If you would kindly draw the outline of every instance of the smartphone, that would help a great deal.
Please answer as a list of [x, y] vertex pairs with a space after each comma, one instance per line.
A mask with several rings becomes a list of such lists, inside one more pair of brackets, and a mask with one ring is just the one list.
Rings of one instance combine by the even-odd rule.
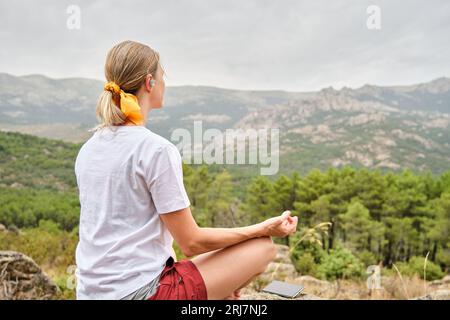
[[294, 298], [305, 289], [302, 285], [293, 284], [285, 282], [275, 280], [270, 283], [264, 288], [261, 290], [264, 292], [275, 294], [285, 297], [290, 298]]

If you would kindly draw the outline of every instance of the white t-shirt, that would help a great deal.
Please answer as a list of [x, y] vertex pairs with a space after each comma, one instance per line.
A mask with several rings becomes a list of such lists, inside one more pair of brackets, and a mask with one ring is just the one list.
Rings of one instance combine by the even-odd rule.
[[133, 292], [157, 277], [164, 267], [166, 261], [173, 253], [173, 238], [158, 215], [189, 207], [190, 203], [183, 184], [182, 165], [181, 156], [178, 150], [172, 143], [142, 126], [115, 126], [96, 131], [90, 139], [84, 143], [79, 152], [75, 164], [75, 170], [81, 207], [79, 231], [79, 241], [76, 251], [77, 275], [77, 299], [119, 299]]

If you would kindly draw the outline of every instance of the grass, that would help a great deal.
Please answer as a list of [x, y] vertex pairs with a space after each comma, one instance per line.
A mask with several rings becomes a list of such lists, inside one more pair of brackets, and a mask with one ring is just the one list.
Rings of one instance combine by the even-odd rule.
[[426, 270], [428, 258], [430, 252], [428, 251], [425, 258], [424, 265], [424, 293], [426, 296], [427, 292]]
[[407, 289], [401, 273], [395, 264], [393, 264], [393, 266], [395, 269], [398, 275], [401, 282], [402, 286], [404, 290], [405, 296], [409, 299], [408, 289], [407, 291]]

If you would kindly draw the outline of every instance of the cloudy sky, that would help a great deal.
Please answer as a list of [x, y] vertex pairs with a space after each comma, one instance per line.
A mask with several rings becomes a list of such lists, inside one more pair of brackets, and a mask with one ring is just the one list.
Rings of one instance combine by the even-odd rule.
[[[57, 78], [70, 77], [83, 77], [103, 79], [103, 64], [108, 49], [118, 42], [128, 39], [144, 42], [160, 52], [167, 75], [166, 85], [206, 85], [239, 89], [277, 89], [294, 91], [315, 90], [330, 86], [337, 88], [344, 86], [358, 87], [366, 83], [382, 85], [405, 84], [429, 81], [438, 77], [450, 75], [450, 0], [384, 0], [313, 0], [244, 0], [166, 0], [160, 1], [148, 0], [106, 1], [56, 0], [52, 1], [42, 0], [0, 0], [0, 71], [18, 75], [38, 73]], [[368, 30], [366, 23], [369, 15], [366, 11], [369, 5], [377, 5], [381, 11], [381, 30]], [[67, 9], [71, 4], [80, 7], [81, 29], [71, 29], [67, 27], [68, 14]]]

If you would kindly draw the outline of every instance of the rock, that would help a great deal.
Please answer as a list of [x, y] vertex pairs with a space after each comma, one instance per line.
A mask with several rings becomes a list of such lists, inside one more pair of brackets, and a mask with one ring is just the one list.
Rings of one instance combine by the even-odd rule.
[[283, 245], [277, 244], [275, 245], [277, 248], [277, 254], [274, 260], [274, 262], [279, 262], [287, 264], [292, 264], [292, 262], [289, 255], [289, 248], [287, 245]]
[[347, 123], [351, 126], [356, 126], [363, 125], [369, 123], [376, 123], [376, 124], [384, 122], [386, 119], [386, 114], [384, 113], [362, 113], [355, 116], [350, 117]]
[[320, 280], [308, 275], [304, 275], [302, 276], [298, 276], [294, 278], [286, 278], [285, 281], [290, 283], [297, 284], [304, 286], [304, 291], [311, 295], [319, 296], [323, 298], [327, 298], [327, 299], [335, 297], [337, 294], [338, 289], [336, 285], [330, 282], [324, 280]]
[[308, 293], [304, 291], [300, 293], [297, 297], [293, 298], [288, 298], [274, 294], [269, 293], [260, 291], [257, 291], [250, 288], [244, 288], [241, 292], [241, 300], [324, 300], [324, 299], [315, 295], [311, 294]]
[[297, 276], [298, 274], [293, 264], [291, 263], [290, 263], [273, 262], [269, 264], [264, 273], [260, 275], [260, 278], [270, 280], [276, 279], [281, 281], [287, 278], [293, 278]]
[[[255, 278], [248, 286], [242, 289], [241, 294], [241, 300], [320, 300], [324, 299], [308, 292], [306, 285], [301, 281], [295, 281], [302, 278], [307, 279], [314, 279], [313, 277], [300, 277], [295, 268], [289, 256], [289, 247], [285, 245], [276, 245], [278, 250], [277, 254], [273, 262], [269, 264], [264, 273]], [[273, 280], [284, 281], [292, 283], [298, 283], [305, 286], [305, 290], [294, 299], [287, 298], [274, 294], [263, 292], [260, 290]], [[320, 281], [319, 285], [323, 285], [320, 279], [315, 281]]]
[[23, 185], [21, 183], [15, 182], [11, 184], [10, 187], [13, 188], [23, 188]]
[[425, 295], [417, 298], [411, 299], [414, 300], [450, 300], [450, 290], [437, 290]]
[[288, 298], [277, 295], [264, 292], [247, 292], [243, 294], [242, 294], [240, 299], [243, 300], [325, 300], [321, 298], [320, 297], [309, 294], [303, 293], [305, 294], [299, 294], [297, 297], [293, 298]]
[[443, 278], [444, 279], [432, 281], [429, 285], [431, 288], [436, 289], [449, 289], [450, 291], [450, 275], [448, 275]]
[[297, 277], [296, 280], [297, 281], [300, 283], [301, 283], [306, 286], [315, 286], [326, 287], [330, 287], [333, 285], [329, 282], [324, 280], [320, 280], [308, 275], [304, 275], [304, 276]]
[[9, 225], [8, 227], [8, 231], [12, 232], [16, 234], [20, 235], [21, 233], [20, 229], [18, 228], [14, 225]]
[[450, 300], [450, 275], [446, 275], [445, 277], [439, 280], [435, 280], [428, 283], [428, 287], [427, 291], [431, 291], [425, 295], [418, 297], [413, 298], [410, 300]]
[[2, 224], [0, 224], [0, 232], [7, 232], [7, 231], [6, 227]]
[[31, 258], [21, 253], [13, 251], [0, 251], [0, 300], [34, 299], [54, 299], [58, 293], [58, 288], [55, 284], [40, 268]]

